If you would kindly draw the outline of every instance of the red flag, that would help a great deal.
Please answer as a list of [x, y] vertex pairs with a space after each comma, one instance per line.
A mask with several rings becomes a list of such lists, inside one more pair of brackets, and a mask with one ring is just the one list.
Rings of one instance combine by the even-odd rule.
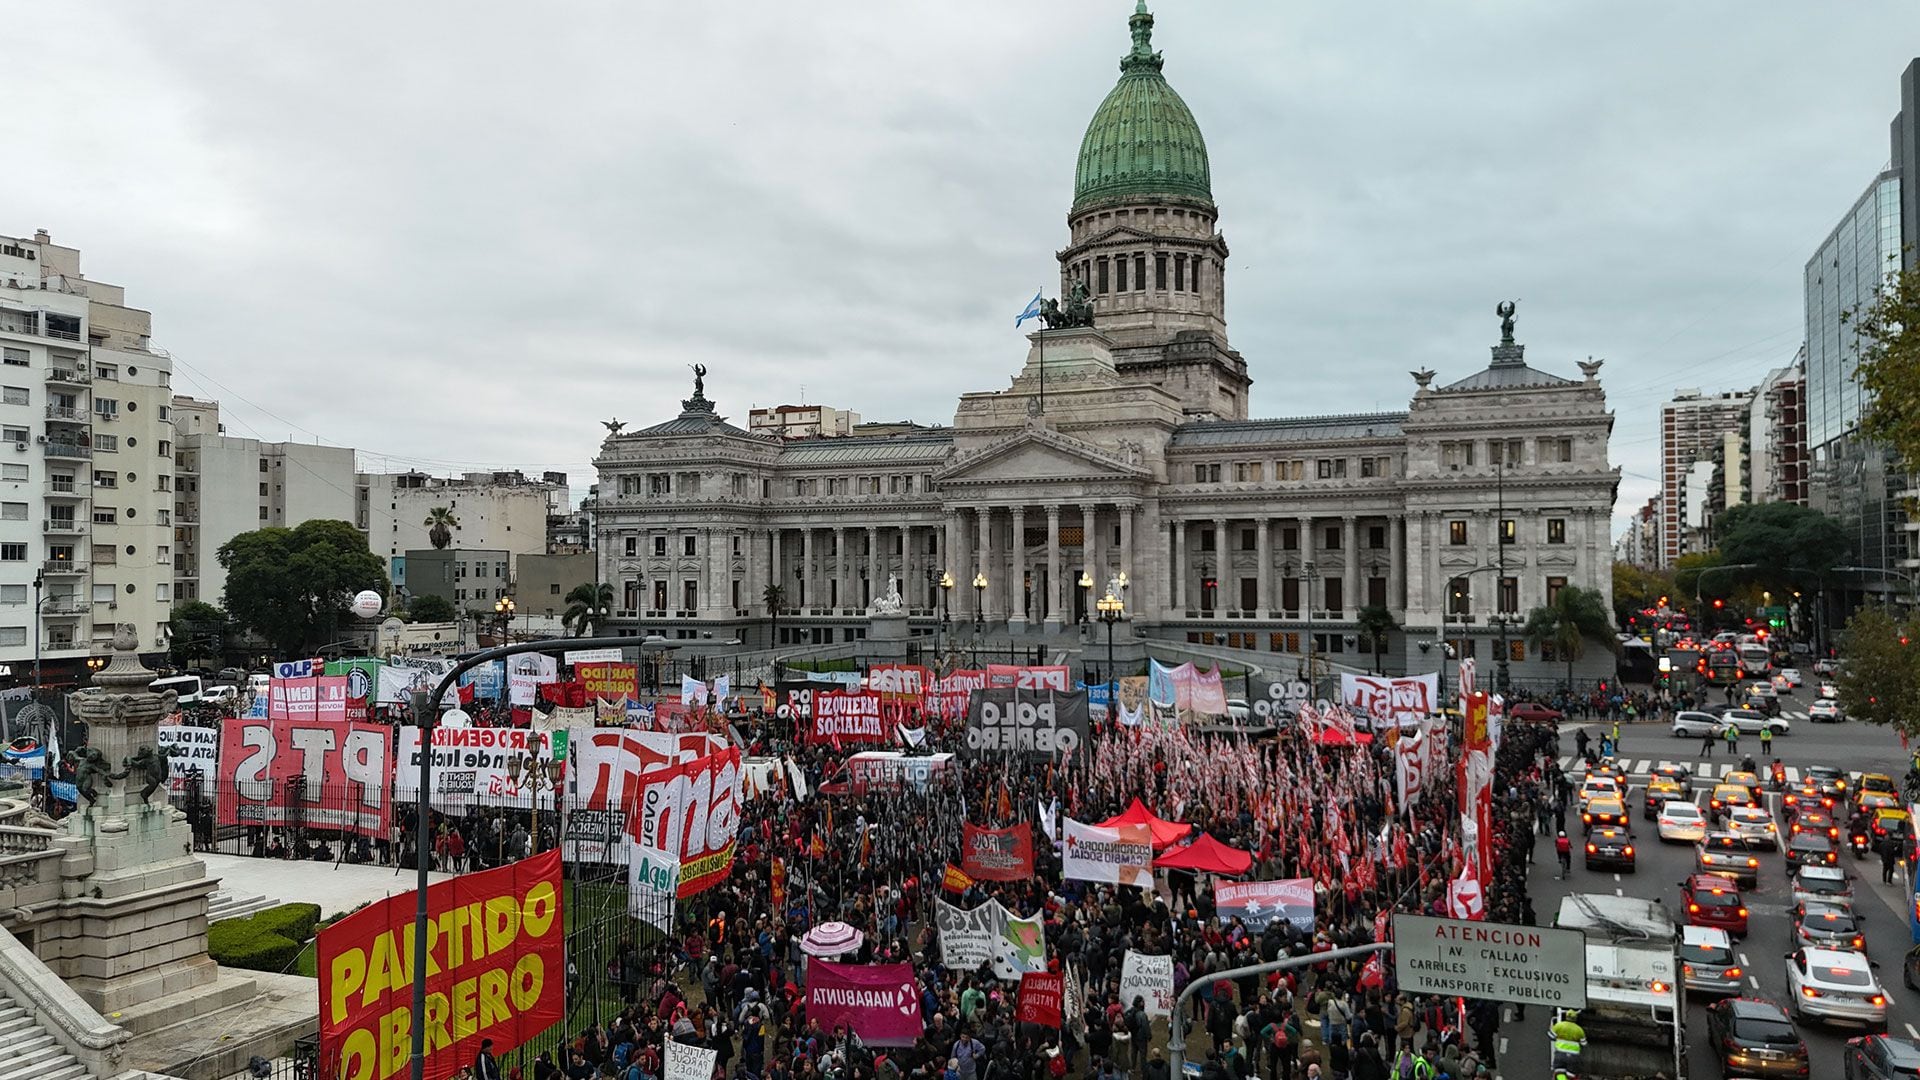
[[1057, 1028], [1061, 1025], [1065, 975], [1057, 972], [1025, 972], [1022, 977], [1018, 993], [1017, 1021]]
[[955, 893], [961, 893], [974, 884], [974, 880], [958, 867], [948, 862], [943, 876], [942, 887], [947, 891]]

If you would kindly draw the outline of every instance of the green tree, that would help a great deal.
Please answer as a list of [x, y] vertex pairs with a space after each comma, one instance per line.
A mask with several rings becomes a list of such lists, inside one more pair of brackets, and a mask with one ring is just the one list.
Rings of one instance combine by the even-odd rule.
[[1368, 645], [1373, 658], [1373, 672], [1382, 673], [1381, 657], [1385, 650], [1388, 636], [1400, 628], [1388, 608], [1383, 606], [1368, 606], [1356, 612], [1356, 626], [1362, 638]]
[[449, 547], [453, 538], [453, 533], [460, 525], [459, 520], [447, 506], [432, 507], [422, 525], [429, 529], [429, 539], [432, 547], [438, 550]]
[[614, 592], [611, 583], [601, 582], [596, 584], [583, 583], [573, 588], [565, 598], [567, 606], [563, 616], [563, 626], [573, 636], [592, 637], [599, 631], [613, 608]]
[[1617, 561], [1613, 568], [1613, 596], [1618, 625], [1624, 629], [1629, 628], [1631, 619], [1645, 609], [1658, 607], [1663, 597], [1671, 606], [1684, 607], [1684, 600], [1677, 595], [1673, 575], [1662, 571]]
[[778, 643], [777, 629], [779, 614], [786, 602], [784, 587], [779, 582], [772, 582], [763, 588], [761, 599], [767, 610], [770, 623], [770, 631], [769, 644], [776, 647]]
[[1573, 663], [1582, 656], [1588, 639], [1600, 640], [1611, 652], [1620, 648], [1605, 602], [1597, 591], [1574, 586], [1562, 587], [1550, 604], [1534, 608], [1529, 614], [1522, 632], [1526, 641], [1535, 648], [1551, 647], [1566, 664], [1568, 691], [1572, 689]]
[[1891, 274], [1873, 303], [1849, 313], [1859, 357], [1855, 378], [1869, 402], [1862, 420], [1862, 433], [1893, 448], [1909, 472], [1920, 471], [1920, 267]]
[[408, 602], [407, 615], [410, 621], [425, 623], [446, 622], [453, 621], [458, 615], [451, 601], [437, 595], [428, 594], [411, 597]]
[[1846, 659], [1837, 678], [1841, 709], [1848, 717], [1889, 726], [1908, 736], [1920, 733], [1920, 645], [1912, 642], [1911, 627], [1880, 606], [1861, 607], [1850, 619], [1842, 635], [1842, 653]]
[[217, 557], [228, 576], [223, 605], [237, 622], [266, 640], [282, 656], [302, 655], [334, 640], [352, 597], [361, 590], [386, 591], [387, 583], [383, 561], [369, 550], [366, 537], [346, 521], [315, 519], [291, 529], [272, 527], [240, 534], [218, 548]]
[[1805, 582], [1844, 560], [1849, 549], [1848, 539], [1839, 525], [1830, 517], [1816, 510], [1785, 501], [1737, 505], [1723, 512], [1716, 521], [1719, 554], [1726, 564], [1754, 564], [1750, 577], [1778, 594], [1790, 592], [1796, 581]]
[[176, 605], [171, 611], [168, 626], [170, 661], [175, 667], [186, 668], [196, 659], [211, 657], [223, 657], [232, 631], [232, 622], [227, 613], [215, 606], [198, 600], [189, 600]]

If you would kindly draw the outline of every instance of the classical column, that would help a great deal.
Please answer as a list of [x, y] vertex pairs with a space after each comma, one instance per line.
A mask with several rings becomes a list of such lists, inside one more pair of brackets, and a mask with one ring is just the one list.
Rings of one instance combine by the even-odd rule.
[[1120, 536], [1120, 572], [1126, 574], [1129, 582], [1133, 580], [1135, 573], [1133, 565], [1133, 519], [1137, 507], [1126, 503], [1116, 505], [1116, 512], [1119, 520]]
[[1388, 527], [1389, 555], [1387, 597], [1388, 608], [1403, 613], [1406, 606], [1406, 600], [1403, 592], [1405, 571], [1403, 560], [1406, 548], [1405, 519], [1403, 515], [1395, 515], [1389, 518]]
[[847, 570], [850, 565], [846, 540], [846, 527], [836, 526], [833, 530], [835, 540], [834, 545], [834, 564], [833, 579], [835, 583], [834, 607], [837, 612], [851, 606], [851, 584], [848, 578]]
[[910, 611], [919, 604], [925, 588], [924, 577], [916, 578], [914, 571], [915, 563], [915, 553], [913, 547], [914, 530], [911, 524], [894, 527], [892, 531], [898, 535], [900, 554], [899, 573], [901, 594], [905, 608]]
[[867, 600], [861, 600], [856, 593], [856, 607], [864, 608], [870, 599], [879, 597], [885, 590], [884, 576], [881, 571], [879, 544], [879, 527], [870, 525], [866, 529], [867, 557]]
[[1025, 507], [1016, 506], [1011, 509], [1011, 526], [1006, 584], [1010, 625], [1023, 628], [1028, 616], [1025, 591], [1026, 559], [1028, 554], [1024, 538]]
[[1170, 524], [1171, 536], [1171, 555], [1172, 589], [1171, 600], [1175, 615], [1184, 615], [1187, 608], [1186, 599], [1186, 547], [1185, 521], [1177, 519]]
[[998, 568], [991, 567], [992, 553], [990, 532], [991, 508], [987, 506], [975, 507], [977, 534], [977, 544], [974, 561], [974, 575], [969, 575], [969, 580], [957, 586], [967, 588], [977, 616], [984, 620], [994, 608], [987, 594], [973, 589], [971, 578], [976, 575], [987, 576], [991, 590], [993, 571]]
[[800, 530], [802, 542], [801, 573], [795, 606], [804, 609], [819, 605], [819, 597], [813, 581], [814, 549], [814, 528], [806, 527]]
[[1310, 612], [1322, 607], [1320, 596], [1315, 595], [1315, 578], [1307, 572], [1306, 565], [1314, 561], [1313, 517], [1304, 515], [1298, 519], [1299, 550], [1302, 566], [1300, 591], [1303, 614], [1310, 618]]
[[1234, 589], [1233, 549], [1228, 532], [1228, 518], [1218, 517], [1213, 520], [1215, 542], [1216, 568], [1214, 572], [1216, 583], [1214, 605], [1216, 610], [1224, 614], [1233, 612], [1237, 607]]
[[1344, 607], [1343, 614], [1350, 618], [1362, 605], [1359, 550], [1357, 544], [1357, 523], [1355, 515], [1344, 515], [1343, 520], [1344, 574], [1343, 599]]
[[1256, 573], [1257, 603], [1252, 618], [1265, 618], [1267, 613], [1274, 605], [1270, 588], [1270, 542], [1271, 522], [1262, 516], [1254, 520], [1256, 531], [1256, 547], [1257, 569]]
[[[1104, 593], [1108, 571], [1101, 557], [1097, 504], [1086, 504], [1081, 507], [1082, 525], [1082, 564], [1084, 571], [1094, 582], [1091, 599], [1096, 599]], [[1077, 575], [1075, 575], [1075, 588], [1077, 588]], [[1093, 617], [1090, 609], [1087, 617]]]
[[1060, 525], [1061, 509], [1058, 504], [1046, 506], [1048, 541], [1048, 582], [1045, 590], [1044, 617], [1049, 624], [1056, 628], [1062, 624], [1061, 585], [1062, 554], [1060, 542]]

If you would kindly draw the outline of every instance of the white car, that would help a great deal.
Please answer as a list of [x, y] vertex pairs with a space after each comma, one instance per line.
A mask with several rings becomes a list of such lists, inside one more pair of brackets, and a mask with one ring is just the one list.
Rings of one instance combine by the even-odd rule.
[[1663, 841], [1699, 842], [1705, 838], [1708, 823], [1703, 812], [1694, 802], [1672, 798], [1664, 803], [1658, 815], [1657, 824], [1658, 836]]
[[1236, 724], [1245, 724], [1249, 722], [1251, 711], [1248, 702], [1243, 699], [1227, 699], [1227, 717], [1230, 722]]
[[1673, 723], [1672, 732], [1675, 737], [1689, 737], [1698, 738], [1708, 735], [1718, 736], [1724, 732], [1725, 725], [1720, 718], [1708, 713], [1693, 711], [1683, 711], [1676, 714]]
[[1790, 722], [1783, 718], [1769, 717], [1753, 709], [1728, 709], [1722, 717], [1725, 723], [1732, 724], [1741, 734], [1757, 734], [1764, 728], [1771, 729], [1776, 736], [1790, 734]]
[[1778, 694], [1790, 693], [1794, 684], [1787, 679], [1783, 673], [1775, 673], [1769, 680], [1772, 689]]
[[1819, 698], [1808, 707], [1808, 718], [1810, 722], [1841, 722], [1844, 717], [1837, 702], [1831, 698]]
[[1838, 695], [1837, 685], [1833, 683], [1824, 681], [1819, 684], [1816, 693], [1816, 698], [1822, 698], [1837, 699]]
[[1816, 675], [1828, 675], [1834, 673], [1836, 666], [1835, 662], [1825, 658], [1814, 661], [1813, 669]]
[[1752, 806], [1734, 806], [1729, 808], [1726, 822], [1723, 828], [1739, 837], [1749, 849], [1761, 848], [1779, 850], [1779, 838], [1776, 824], [1771, 814], [1764, 809]]
[[1819, 948], [1803, 948], [1788, 954], [1786, 965], [1789, 996], [1793, 1003], [1793, 1012], [1802, 1019], [1861, 1025], [1873, 1031], [1885, 1031], [1887, 1023], [1887, 999], [1862, 953]]
[[1802, 674], [1798, 668], [1784, 668], [1777, 674], [1791, 687], [1801, 687], [1804, 682]]
[[1748, 698], [1755, 699], [1777, 699], [1779, 695], [1775, 687], [1771, 681], [1756, 681], [1747, 686], [1745, 693]]

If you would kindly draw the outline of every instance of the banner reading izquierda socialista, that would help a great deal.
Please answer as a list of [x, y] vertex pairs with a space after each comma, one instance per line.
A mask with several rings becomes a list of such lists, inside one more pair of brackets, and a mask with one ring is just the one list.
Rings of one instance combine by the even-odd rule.
[[[429, 886], [427, 906], [434, 923], [428, 938], [425, 1043], [427, 1078], [443, 1080], [474, 1060], [482, 1039], [492, 1039], [497, 1047], [518, 1046], [563, 1018], [565, 936], [559, 851], [551, 851], [494, 870], [467, 874]], [[406, 1073], [410, 1056], [413, 935], [417, 894], [410, 891], [377, 902], [321, 930], [316, 943], [323, 1075], [351, 1080], [385, 1080]]]

